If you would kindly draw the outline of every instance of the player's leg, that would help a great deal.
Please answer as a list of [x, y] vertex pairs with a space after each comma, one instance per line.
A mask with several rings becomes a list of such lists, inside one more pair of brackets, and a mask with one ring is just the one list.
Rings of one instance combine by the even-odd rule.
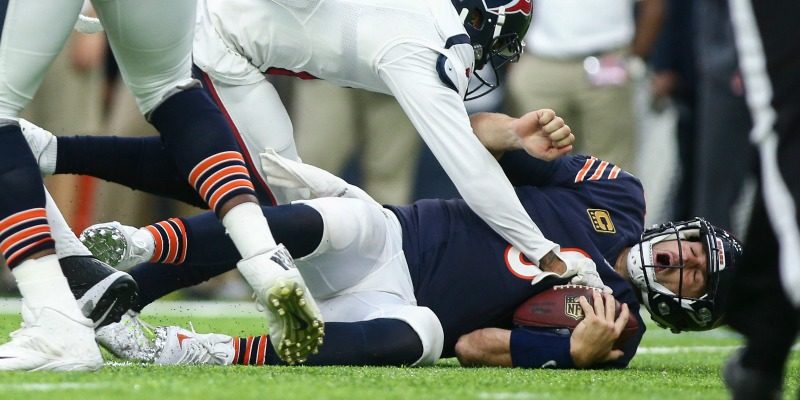
[[[305, 293], [303, 280], [293, 267], [291, 258], [275, 241], [257, 203], [254, 188], [244, 160], [222, 115], [205, 92], [191, 78], [192, 33], [194, 28], [195, 1], [179, 0], [166, 3], [154, 0], [132, 2], [113, 0], [95, 0], [93, 3], [106, 29], [112, 49], [120, 64], [122, 76], [137, 98], [140, 109], [161, 133], [166, 148], [179, 171], [199, 193], [221, 220], [243, 259], [236, 266], [256, 292], [260, 301], [265, 303], [269, 291], [290, 288], [295, 295], [291, 301], [301, 301], [306, 305], [297, 309], [309, 319], [315, 319], [313, 299]], [[302, 330], [302, 325], [294, 325], [296, 330]], [[290, 318], [301, 317], [293, 312]]]
[[214, 78], [195, 67], [194, 75], [203, 82], [203, 88], [211, 97], [224, 115], [241, 150], [254, 184], [260, 203], [266, 205], [284, 204], [301, 198], [295, 189], [268, 186], [259, 155], [266, 149], [273, 149], [278, 154], [287, 159], [299, 161], [294, 139], [292, 122], [274, 86], [263, 77], [257, 82], [246, 84], [228, 84]]
[[77, 18], [82, 1], [42, 1], [32, 2], [21, 0], [6, 2], [2, 6], [2, 35], [0, 39], [0, 64], [4, 70], [0, 77], [0, 186], [4, 194], [0, 200], [0, 249], [17, 282], [23, 298], [23, 318], [26, 326], [7, 343], [0, 347], [0, 370], [52, 369], [57, 370], [92, 370], [102, 366], [102, 359], [93, 339], [92, 322], [84, 317], [77, 305], [55, 255], [55, 246], [47, 220], [45, 193], [36, 162], [23, 137], [16, 119], [19, 112], [33, 96], [51, 62], [61, 49]]
[[[732, 326], [746, 334], [747, 345], [742, 353], [729, 360], [724, 372], [724, 378], [735, 399], [756, 398], [779, 398], [786, 360], [800, 323], [800, 264], [800, 182], [797, 177], [800, 152], [800, 80], [795, 68], [800, 60], [800, 31], [794, 28], [800, 13], [800, 3], [789, 1], [767, 3], [745, 0], [731, 0], [730, 5], [742, 72], [754, 126], [749, 139], [758, 145], [760, 164], [760, 190], [745, 250], [745, 261], [734, 277], [729, 315]], [[767, 323], [770, 329], [766, 331], [761, 324]]]

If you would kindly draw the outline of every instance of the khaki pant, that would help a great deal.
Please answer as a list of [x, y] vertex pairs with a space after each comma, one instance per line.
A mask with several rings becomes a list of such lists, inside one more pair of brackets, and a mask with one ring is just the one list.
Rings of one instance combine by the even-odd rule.
[[552, 108], [571, 128], [576, 137], [575, 149], [579, 153], [591, 155], [611, 162], [630, 172], [634, 172], [637, 146], [633, 110], [633, 92], [630, 80], [625, 84], [618, 86], [594, 86], [590, 84], [583, 66], [583, 59], [567, 60], [556, 60], [527, 55], [509, 69], [508, 88], [511, 99], [511, 106], [515, 115], [542, 108]]
[[420, 146], [420, 140], [409, 120], [395, 99], [391, 96], [360, 90], [340, 88], [322, 81], [306, 81], [296, 84], [293, 117], [299, 156], [305, 162], [339, 175], [356, 150], [361, 152], [362, 187], [379, 202], [391, 204], [405, 204], [411, 200]]

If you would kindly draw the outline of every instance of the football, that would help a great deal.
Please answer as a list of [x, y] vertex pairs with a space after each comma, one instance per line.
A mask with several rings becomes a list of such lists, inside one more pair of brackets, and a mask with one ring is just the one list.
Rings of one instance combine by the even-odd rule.
[[[593, 292], [599, 289], [578, 285], [557, 285], [530, 298], [517, 308], [513, 316], [513, 321], [515, 325], [526, 327], [557, 328], [566, 328], [572, 331], [583, 318], [584, 314], [579, 302], [580, 296], [585, 296], [591, 305], [593, 302]], [[631, 315], [620, 336], [614, 344], [615, 349], [621, 348], [629, 339], [635, 335], [639, 328], [637, 319]], [[619, 316], [621, 309], [620, 303], [615, 302], [615, 315]]]

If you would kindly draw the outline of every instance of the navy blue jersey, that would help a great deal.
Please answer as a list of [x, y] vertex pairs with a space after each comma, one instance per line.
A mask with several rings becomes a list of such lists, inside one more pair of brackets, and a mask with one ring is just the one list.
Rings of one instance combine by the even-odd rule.
[[[389, 207], [397, 214], [403, 229], [404, 248], [419, 305], [431, 308], [441, 321], [445, 336], [443, 357], [454, 356], [454, 344], [460, 336], [479, 328], [492, 327], [511, 328], [511, 317], [516, 307], [535, 293], [531, 283], [533, 272], [532, 264], [517, 250], [508, 244], [486, 224], [460, 199], [446, 200], [422, 200], [405, 207]], [[645, 206], [642, 186], [638, 179], [610, 163], [586, 156], [566, 156], [551, 162], [542, 162], [523, 153], [514, 152], [507, 155], [500, 161], [525, 209], [547, 238], [559, 244], [562, 251], [578, 251], [593, 259], [604, 282], [611, 287], [617, 300], [628, 304], [633, 315], [638, 318], [639, 305], [633, 287], [611, 268], [622, 250], [638, 241], [643, 230]], [[627, 360], [632, 357], [641, 336], [629, 342], [632, 351], [625, 351]]]

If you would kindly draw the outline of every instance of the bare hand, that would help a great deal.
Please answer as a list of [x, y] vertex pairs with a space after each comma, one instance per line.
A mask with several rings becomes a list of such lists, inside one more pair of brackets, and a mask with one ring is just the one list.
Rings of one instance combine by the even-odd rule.
[[615, 319], [615, 300], [610, 294], [602, 295], [597, 290], [593, 295], [593, 306], [583, 297], [578, 299], [585, 316], [583, 320], [577, 325], [571, 336], [570, 343], [570, 354], [577, 367], [584, 368], [597, 364], [617, 360], [625, 354], [620, 350], [613, 348], [613, 343], [618, 339], [630, 316], [627, 304], [622, 304], [619, 317]]
[[572, 150], [575, 139], [569, 126], [565, 124], [562, 118], [557, 116], [553, 110], [547, 109], [530, 112], [513, 121], [511, 126], [518, 139], [518, 146], [532, 156], [547, 161], [552, 160], [568, 153]]

